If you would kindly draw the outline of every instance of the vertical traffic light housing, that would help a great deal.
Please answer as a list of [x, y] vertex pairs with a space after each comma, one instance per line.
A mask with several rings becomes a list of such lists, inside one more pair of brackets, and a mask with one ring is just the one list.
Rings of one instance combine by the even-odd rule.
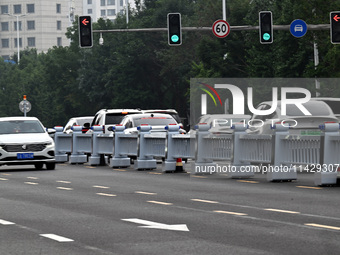
[[79, 16], [79, 43], [81, 48], [88, 48], [93, 46], [92, 27], [91, 16]]
[[331, 12], [330, 15], [330, 29], [331, 43], [335, 44], [339, 44], [340, 42], [340, 11], [335, 11], [337, 12]]
[[272, 12], [270, 11], [262, 11], [260, 12], [259, 13], [259, 25], [260, 39], [260, 43], [263, 44], [269, 44], [273, 42], [273, 31]]
[[179, 13], [168, 13], [167, 17], [168, 33], [168, 44], [171, 46], [177, 46], [182, 44], [181, 22], [181, 14]]

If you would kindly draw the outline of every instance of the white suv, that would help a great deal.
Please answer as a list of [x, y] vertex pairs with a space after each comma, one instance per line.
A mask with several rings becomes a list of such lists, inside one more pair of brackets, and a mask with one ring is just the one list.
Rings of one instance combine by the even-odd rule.
[[[99, 111], [98, 111], [95, 116], [91, 124], [91, 127], [97, 125], [103, 126], [103, 129], [104, 133], [109, 133], [113, 132], [107, 129], [111, 127], [114, 125], [120, 124], [122, 120], [126, 115], [131, 114], [135, 114], [142, 113], [140, 110], [136, 109], [103, 109]], [[93, 131], [91, 130], [90, 130], [86, 133], [90, 133]]]

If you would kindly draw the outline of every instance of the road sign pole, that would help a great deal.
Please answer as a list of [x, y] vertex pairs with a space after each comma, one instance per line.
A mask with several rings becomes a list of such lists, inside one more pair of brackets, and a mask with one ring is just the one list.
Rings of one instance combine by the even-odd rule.
[[222, 0], [222, 5], [223, 19], [224, 20], [226, 21], [226, 0]]
[[23, 97], [23, 100], [19, 103], [19, 107], [20, 111], [24, 113], [24, 117], [26, 117], [28, 112], [31, 110], [31, 105], [29, 101], [27, 101], [27, 98], [25, 94]]

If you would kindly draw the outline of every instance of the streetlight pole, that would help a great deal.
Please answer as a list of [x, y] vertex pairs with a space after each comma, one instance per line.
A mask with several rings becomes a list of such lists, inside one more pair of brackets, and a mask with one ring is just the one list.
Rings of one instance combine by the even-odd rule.
[[5, 15], [12, 16], [12, 17], [16, 17], [16, 22], [17, 22], [16, 26], [17, 32], [17, 47], [18, 61], [18, 65], [20, 61], [20, 43], [19, 28], [19, 17], [23, 17], [28, 15], [27, 14], [15, 15], [7, 13], [5, 13]]

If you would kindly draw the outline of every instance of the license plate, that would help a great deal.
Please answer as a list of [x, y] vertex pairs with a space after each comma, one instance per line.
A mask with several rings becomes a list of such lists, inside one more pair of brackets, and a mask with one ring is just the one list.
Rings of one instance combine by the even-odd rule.
[[321, 131], [319, 130], [301, 130], [300, 133], [300, 135], [313, 136], [319, 136], [321, 135]]
[[18, 153], [17, 155], [17, 159], [33, 159], [34, 157], [34, 153]]

